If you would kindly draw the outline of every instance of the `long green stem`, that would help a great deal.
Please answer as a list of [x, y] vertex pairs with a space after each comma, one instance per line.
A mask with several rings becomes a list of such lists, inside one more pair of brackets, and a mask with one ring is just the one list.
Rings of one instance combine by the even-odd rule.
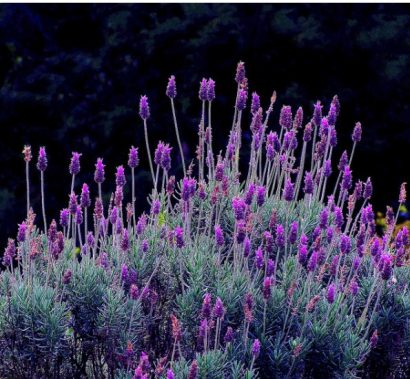
[[175, 129], [177, 140], [180, 152], [182, 164], [183, 168], [184, 176], [186, 176], [186, 169], [184, 156], [181, 142], [179, 133], [177, 121], [176, 116], [175, 108], [173, 98], [171, 98], [171, 103], [173, 118]]
[[147, 127], [147, 123], [145, 119], [144, 121], [144, 131], [146, 146], [149, 163], [152, 179], [152, 180], [155, 185], [155, 177], [154, 172], [151, 155], [149, 143]]
[[30, 162], [26, 161], [26, 187], [27, 205], [27, 218], [29, 214], [30, 204], [30, 192], [29, 175], [29, 163]]
[[44, 227], [44, 231], [46, 234], [47, 228], [46, 215], [45, 208], [45, 204], [44, 187], [44, 171], [41, 171], [41, 190], [42, 208], [43, 217]]

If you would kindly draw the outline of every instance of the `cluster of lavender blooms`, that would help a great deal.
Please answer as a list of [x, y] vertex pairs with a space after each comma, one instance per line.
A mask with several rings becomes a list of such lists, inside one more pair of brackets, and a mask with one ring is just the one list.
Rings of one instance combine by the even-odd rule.
[[[138, 148], [130, 147], [128, 163], [116, 168], [115, 193], [104, 197], [105, 161], [97, 159], [92, 183], [78, 183], [82, 154], [74, 151], [68, 168], [72, 179], [67, 208], [61, 210], [59, 219], [47, 223], [45, 185], [48, 161], [45, 147], [40, 148], [36, 166], [41, 176], [42, 220], [38, 222], [30, 202], [30, 172], [32, 153], [29, 145], [24, 148], [27, 183], [27, 217], [19, 226], [16, 240], [9, 239], [3, 258], [4, 270], [0, 277], [0, 377], [60, 377], [201, 379], [238, 378], [364, 377], [370, 362], [388, 350], [398, 358], [410, 355], [409, 235], [406, 227], [393, 234], [398, 213], [387, 209], [387, 230], [383, 236], [377, 236], [371, 200], [373, 191], [371, 179], [354, 181], [351, 167], [355, 149], [362, 136], [362, 124], [356, 123], [352, 135], [352, 147], [335, 160], [337, 137], [335, 126], [341, 110], [337, 95], [326, 108], [318, 100], [308, 118], [300, 107], [295, 111], [289, 105], [280, 108], [279, 125], [271, 120], [276, 98], [274, 92], [264, 112], [260, 96], [250, 92], [244, 62], [239, 62], [236, 73], [237, 90], [232, 127], [225, 151], [215, 156], [212, 141], [212, 103], [216, 100], [215, 83], [211, 78], [200, 81], [199, 98], [202, 107], [195, 161], [186, 166], [176, 116], [177, 87], [175, 77], [170, 77], [166, 91], [170, 103], [178, 146], [175, 150], [167, 143], [159, 141], [152, 157], [148, 133], [151, 117], [148, 97], [140, 96], [139, 111], [145, 135], [145, 150], [153, 183], [149, 197], [150, 211], [137, 217], [135, 213], [135, 171], [141, 162]], [[250, 158], [245, 175], [240, 170], [242, 132], [247, 129], [251, 132]], [[179, 180], [172, 174], [172, 155], [180, 155], [183, 177]], [[400, 189], [399, 204], [406, 202], [405, 184]]]

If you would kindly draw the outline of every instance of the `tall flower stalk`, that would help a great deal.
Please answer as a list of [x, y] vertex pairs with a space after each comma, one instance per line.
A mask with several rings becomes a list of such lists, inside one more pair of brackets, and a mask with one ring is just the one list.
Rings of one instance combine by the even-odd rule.
[[149, 143], [147, 125], [147, 121], [150, 116], [150, 110], [147, 96], [143, 95], [140, 99], [139, 109], [139, 113], [142, 120], [143, 120], [144, 126], [144, 133], [147, 152], [152, 179], [153, 183], [155, 183], [155, 178], [152, 160], [151, 155], [150, 147]]
[[40, 147], [37, 164], [37, 168], [40, 172], [41, 176], [41, 191], [42, 211], [44, 228], [44, 232], [46, 232], [47, 228], [46, 214], [45, 207], [44, 183], [44, 173], [47, 167], [48, 162], [47, 159], [46, 151], [44, 147]]
[[166, 95], [169, 97], [171, 104], [173, 119], [177, 141], [179, 148], [181, 159], [182, 164], [183, 168], [183, 172], [184, 176], [186, 176], [186, 172], [185, 161], [183, 150], [180, 138], [178, 126], [177, 122], [175, 109], [174, 100], [177, 94], [176, 84], [175, 77], [173, 74], [169, 79], [166, 91]]
[[28, 218], [30, 207], [30, 189], [29, 168], [29, 164], [32, 158], [31, 147], [32, 146], [27, 145], [25, 146], [24, 147], [23, 152], [25, 163], [26, 183], [26, 198], [27, 212], [27, 216]]

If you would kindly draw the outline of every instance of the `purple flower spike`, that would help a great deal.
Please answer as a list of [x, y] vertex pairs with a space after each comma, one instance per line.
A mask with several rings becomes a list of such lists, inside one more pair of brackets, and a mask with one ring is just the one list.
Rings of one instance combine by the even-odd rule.
[[69, 210], [71, 214], [71, 215], [75, 215], [77, 211], [77, 194], [76, 196], [74, 192], [72, 192], [69, 197]]
[[359, 123], [358, 121], [355, 125], [352, 135], [352, 141], [356, 143], [361, 141], [362, 133], [362, 129], [360, 121]]
[[27, 226], [26, 222], [24, 221], [20, 224], [19, 225], [17, 235], [17, 241], [19, 242], [23, 242], [26, 240]]
[[350, 237], [344, 234], [342, 234], [340, 238], [340, 249], [341, 253], [346, 254], [350, 252], [351, 246], [351, 242]]
[[319, 218], [319, 225], [321, 229], [326, 229], [327, 227], [328, 222], [328, 218], [329, 214], [327, 208], [324, 208], [321, 212]]
[[238, 98], [236, 104], [236, 108], [241, 111], [245, 109], [247, 100], [247, 92], [245, 89], [241, 89], [239, 92]]
[[98, 157], [97, 162], [95, 165], [96, 171], [95, 169], [94, 180], [95, 182], [100, 184], [104, 182], [105, 178], [105, 172], [104, 168], [105, 166], [103, 163], [103, 159]]
[[388, 254], [384, 254], [380, 257], [379, 264], [379, 270], [381, 274], [381, 276], [385, 281], [389, 280], [392, 274], [392, 256]]
[[313, 122], [316, 127], [319, 127], [321, 123], [322, 117], [322, 106], [320, 101], [317, 101], [315, 105], [314, 105]]
[[159, 200], [157, 199], [158, 200], [154, 200], [151, 207], [151, 213], [154, 215], [158, 215], [160, 212], [161, 208], [161, 204]]
[[266, 267], [266, 275], [268, 276], [272, 276], [275, 272], [275, 261], [271, 259], [268, 259]]
[[203, 318], [207, 319], [210, 318], [211, 314], [211, 303], [212, 299], [210, 294], [208, 293], [207, 292], [204, 296], [203, 301], [201, 313]]
[[217, 246], [221, 247], [222, 246], [224, 245], [224, 238], [222, 229], [221, 229], [220, 225], [215, 225], [214, 229], [215, 235], [215, 239]]
[[177, 94], [175, 76], [173, 75], [171, 75], [168, 81], [167, 89], [166, 90], [166, 94], [169, 98], [173, 99], [175, 98]]
[[122, 234], [121, 245], [121, 249], [125, 252], [127, 252], [130, 248], [130, 244], [129, 237], [127, 229], [124, 228]]
[[101, 199], [97, 198], [95, 202], [94, 211], [94, 213], [95, 217], [99, 220], [101, 220], [103, 216], [103, 205]]
[[136, 148], [133, 146], [132, 146], [129, 151], [128, 161], [128, 165], [130, 168], [134, 168], [138, 166], [139, 164], [138, 148]]
[[245, 258], [249, 256], [251, 249], [251, 242], [249, 238], [247, 236], [244, 240], [244, 256]]
[[339, 230], [340, 229], [341, 229], [343, 225], [344, 221], [344, 218], [342, 210], [340, 207], [335, 207], [334, 211], [335, 223]]
[[326, 178], [330, 177], [330, 176], [332, 172], [331, 161], [330, 159], [325, 161], [323, 169], [323, 173]]
[[352, 173], [349, 166], [346, 165], [344, 168], [341, 186], [343, 190], [349, 190], [352, 186]]
[[124, 168], [121, 164], [121, 166], [118, 166], [116, 170], [116, 184], [117, 186], [124, 187], [126, 183], [126, 181]]
[[188, 378], [189, 379], [197, 379], [198, 377], [198, 368], [197, 361], [195, 360], [193, 360], [189, 369]]
[[224, 340], [225, 344], [231, 343], [233, 341], [234, 337], [234, 333], [232, 327], [228, 327], [224, 337]]
[[311, 172], [307, 172], [305, 173], [304, 182], [304, 189], [305, 194], [313, 194], [314, 187], [313, 178]]
[[283, 192], [284, 199], [289, 202], [293, 200], [294, 196], [294, 186], [290, 179], [286, 179], [285, 186]]
[[83, 222], [83, 215], [81, 206], [77, 206], [77, 208], [75, 216], [75, 220], [77, 225], [81, 225]]
[[293, 123], [294, 130], [295, 129], [299, 129], [302, 127], [303, 119], [303, 111], [302, 107], [299, 107], [297, 110]]
[[221, 182], [224, 176], [225, 165], [223, 160], [222, 160], [221, 156], [218, 156], [218, 160], [215, 169], [215, 180], [219, 182]]
[[14, 240], [9, 238], [7, 246], [4, 252], [2, 264], [6, 266], [11, 266], [13, 262], [13, 260], [16, 255], [16, 249], [15, 242]]
[[292, 128], [292, 111], [290, 106], [288, 106], [284, 105], [281, 110], [280, 115], [279, 123], [284, 129], [289, 130]]
[[339, 99], [337, 95], [334, 95], [333, 99], [332, 100], [331, 105], [334, 105], [336, 111], [336, 115], [339, 116], [340, 112], [340, 104]]
[[233, 210], [234, 210], [235, 219], [238, 220], [243, 220], [245, 216], [246, 206], [246, 204], [242, 198], [238, 197], [234, 197], [232, 201]]
[[370, 178], [368, 178], [364, 186], [363, 197], [363, 198], [367, 200], [371, 198], [373, 192], [373, 188], [372, 183]]
[[311, 142], [313, 129], [311, 124], [309, 121], [308, 125], [307, 123], [304, 129], [303, 137], [303, 141], [305, 142], [309, 142], [310, 140]]
[[406, 183], [402, 183], [400, 189], [399, 198], [399, 202], [400, 204], [404, 204], [406, 201], [407, 196], [406, 189]]
[[91, 202], [89, 188], [87, 184], [85, 182], [82, 187], [82, 189], [80, 199], [80, 203], [83, 208], [87, 208], [91, 206]]
[[329, 112], [327, 117], [329, 124], [333, 126], [336, 124], [337, 116], [337, 110], [336, 105], [332, 102], [330, 106]]
[[77, 175], [80, 171], [80, 158], [82, 154], [81, 154], [77, 152], [72, 152], [72, 156], [71, 161], [69, 167], [69, 171], [71, 175]]
[[62, 227], [66, 227], [68, 226], [69, 218], [69, 210], [67, 208], [60, 210], [60, 224]]
[[161, 163], [164, 147], [164, 143], [161, 141], [159, 141], [156, 149], [154, 155], [154, 162], [159, 166]]
[[276, 244], [279, 248], [284, 247], [285, 243], [285, 237], [284, 228], [281, 224], [277, 224], [276, 229], [276, 233], [275, 242]]
[[163, 169], [165, 171], [169, 171], [171, 168], [171, 155], [172, 147], [169, 146], [169, 144], [165, 144], [163, 148], [162, 155], [160, 163], [160, 165]]
[[265, 202], [266, 190], [264, 186], [258, 186], [257, 190], [256, 199], [258, 206], [262, 206], [264, 203]]
[[327, 136], [329, 132], [330, 128], [328, 120], [325, 116], [324, 118], [322, 118], [320, 126], [320, 133], [323, 137], [327, 138]]
[[298, 234], [298, 223], [297, 221], [293, 221], [290, 228], [289, 239], [289, 243], [292, 244], [292, 245], [296, 243], [297, 238]]
[[45, 147], [40, 147], [39, 152], [37, 166], [38, 170], [43, 172], [46, 170], [48, 162], [46, 152]]
[[318, 261], [318, 252], [314, 250], [310, 258], [307, 266], [308, 270], [308, 271], [313, 272], [315, 271]]
[[244, 240], [246, 236], [246, 224], [245, 220], [238, 220], [236, 223], [236, 240], [238, 243], [242, 243]]
[[139, 108], [139, 113], [140, 117], [144, 120], [147, 120], [150, 116], [150, 109], [147, 96], [145, 95], [144, 95], [140, 97]]
[[330, 136], [330, 140], [329, 142], [331, 147], [335, 147], [337, 144], [337, 132], [335, 127], [333, 126], [331, 127]]
[[207, 85], [207, 100], [210, 102], [214, 100], [215, 98], [215, 82], [213, 79], [209, 78]]
[[252, 114], [256, 114], [259, 110], [260, 106], [260, 99], [259, 95], [255, 92], [252, 93], [251, 106], [251, 110]]
[[200, 83], [199, 98], [202, 101], [206, 101], [207, 99], [207, 80], [204, 78], [203, 78]]
[[167, 372], [167, 379], [175, 379], [174, 373], [172, 369], [168, 369]]
[[252, 346], [252, 354], [255, 359], [258, 358], [258, 357], [260, 354], [261, 345], [259, 340], [257, 339], [255, 339]]
[[299, 246], [298, 257], [298, 262], [302, 265], [304, 266], [306, 264], [307, 260], [307, 255], [308, 251], [307, 250], [307, 246], [305, 245], [301, 245]]
[[184, 237], [183, 228], [179, 227], [176, 227], [174, 232], [176, 241], [176, 244], [178, 248], [183, 248], [185, 244], [184, 241]]
[[216, 300], [215, 305], [213, 311], [213, 313], [214, 317], [222, 319], [225, 313], [225, 309], [222, 300], [218, 297]]
[[326, 297], [329, 304], [333, 304], [335, 299], [336, 286], [332, 283], [333, 284], [330, 284], [327, 290], [327, 293]]
[[271, 289], [273, 282], [272, 278], [269, 275], [267, 278], [266, 276], [263, 282], [263, 288], [262, 290], [263, 296], [266, 302], [271, 296]]
[[95, 240], [94, 236], [92, 232], [88, 232], [88, 234], [86, 240], [87, 246], [90, 248], [94, 248]]
[[337, 271], [339, 262], [339, 255], [335, 255], [332, 260], [330, 267], [330, 272], [332, 276], [336, 276], [337, 275]]
[[264, 257], [263, 252], [261, 247], [259, 246], [255, 253], [255, 265], [259, 270], [263, 268], [264, 262]]
[[244, 80], [246, 75], [245, 70], [245, 63], [241, 61], [240, 61], [237, 66], [235, 80], [238, 84], [241, 84]]

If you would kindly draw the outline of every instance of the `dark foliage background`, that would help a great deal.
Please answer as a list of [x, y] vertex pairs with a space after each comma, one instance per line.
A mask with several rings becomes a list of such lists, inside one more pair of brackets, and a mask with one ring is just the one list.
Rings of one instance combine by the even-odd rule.
[[[72, 151], [83, 152], [81, 180], [91, 182], [94, 162], [99, 155], [104, 157], [110, 182], [104, 184], [105, 189], [112, 188], [115, 166], [126, 163], [129, 145], [134, 144], [144, 153], [142, 126], [137, 109], [139, 94], [146, 94], [151, 98], [152, 117], [149, 124], [153, 148], [160, 138], [176, 144], [169, 104], [164, 94], [167, 77], [175, 73], [178, 84], [177, 112], [184, 142], [193, 158], [200, 106], [197, 98], [198, 83], [202, 76], [215, 78], [217, 85], [217, 100], [214, 106], [214, 134], [218, 151], [225, 145], [231, 121], [235, 90], [233, 79], [236, 64], [240, 59], [246, 61], [251, 90], [265, 97], [265, 107], [274, 88], [279, 94], [276, 110], [283, 104], [302, 105], [309, 116], [313, 102], [319, 99], [327, 105], [335, 93], [339, 95], [343, 107], [338, 128], [341, 148], [350, 148], [350, 134], [356, 120], [361, 120], [365, 136], [359, 147], [353, 167], [355, 176], [364, 179], [371, 175], [375, 185], [375, 209], [382, 209], [386, 203], [394, 205], [401, 181], [409, 181], [408, 157], [410, 145], [409, 112], [410, 9], [408, 5], [346, 5], [227, 5], [194, 4], [140, 5], [73, 5], [0, 5], [0, 242], [3, 247], [7, 236], [15, 234], [16, 226], [25, 216], [24, 162], [21, 153], [24, 144], [31, 144], [36, 156], [40, 145], [46, 145], [49, 157], [49, 167], [46, 172], [46, 200], [49, 218], [56, 217], [68, 199], [69, 185], [68, 163]], [[138, 172], [138, 198], [140, 210], [145, 207], [145, 197], [150, 185], [145, 156]], [[40, 214], [39, 175], [32, 164], [32, 200], [36, 213]]]

